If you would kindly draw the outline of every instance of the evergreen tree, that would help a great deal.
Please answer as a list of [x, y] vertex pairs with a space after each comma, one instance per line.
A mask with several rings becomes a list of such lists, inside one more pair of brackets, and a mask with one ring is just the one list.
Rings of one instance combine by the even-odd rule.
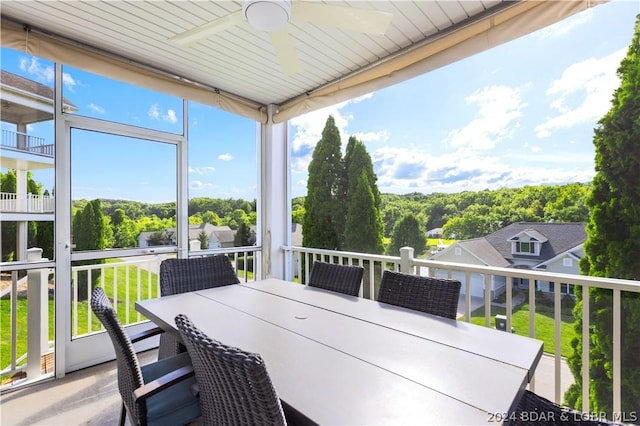
[[305, 199], [305, 214], [303, 228], [303, 246], [308, 247], [330, 249], [340, 249], [340, 242], [341, 236], [337, 230], [341, 228], [340, 223], [345, 219], [339, 215], [343, 212], [340, 204], [345, 202], [337, 197], [343, 187], [341, 181], [344, 173], [341, 152], [341, 142], [339, 132], [333, 117], [329, 116], [322, 133], [322, 137], [315, 147], [308, 170], [307, 195]]
[[[95, 199], [86, 204], [84, 208], [78, 211], [74, 216], [72, 224], [72, 238], [75, 245], [74, 251], [99, 250], [104, 250], [107, 246], [109, 236], [110, 232], [107, 232], [108, 225], [101, 208], [101, 203], [99, 199]], [[83, 299], [87, 298], [90, 293], [88, 290], [88, 278], [87, 271], [79, 271], [77, 285], [79, 298]], [[104, 263], [104, 260], [97, 260], [93, 261], [83, 261], [73, 262], [73, 266], [75, 266]], [[95, 287], [99, 281], [100, 277], [100, 270], [92, 272], [91, 276], [92, 280], [91, 287]]]
[[383, 253], [383, 226], [380, 211], [381, 196], [376, 183], [377, 177], [373, 169], [373, 164], [364, 144], [354, 137], [350, 137], [348, 144], [344, 162], [345, 168], [343, 187], [347, 189], [344, 198], [346, 225], [343, 232], [345, 249], [353, 251], [372, 253]]
[[199, 232], [198, 239], [200, 242], [200, 248], [203, 250], [207, 250], [209, 247], [209, 239], [207, 235], [204, 230], [203, 230]]
[[382, 240], [382, 224], [379, 212], [375, 205], [375, 197], [368, 178], [364, 170], [359, 179], [356, 187], [349, 193], [347, 217], [345, 231], [345, 250], [367, 253], [382, 253], [383, 249]]
[[[580, 262], [581, 271], [584, 275], [639, 280], [640, 274], [640, 146], [640, 14], [636, 17], [635, 32], [627, 54], [617, 71], [621, 82], [613, 97], [611, 110], [599, 121], [599, 126], [595, 129], [593, 141], [596, 149], [596, 174], [587, 202], [590, 212], [590, 217], [587, 227], [587, 239], [584, 246], [585, 256]], [[589, 412], [607, 412], [610, 417], [613, 409], [613, 396], [612, 379], [613, 373], [612, 290], [593, 288], [589, 291], [590, 303], [590, 342], [582, 342], [582, 311], [583, 303], [581, 291], [576, 291], [577, 301], [575, 308], [577, 338], [572, 343], [573, 353], [567, 361], [576, 381], [566, 393], [565, 398], [568, 404], [581, 408], [582, 402], [582, 344], [589, 344], [589, 369], [591, 382], [589, 386]], [[621, 407], [622, 411], [640, 413], [640, 308], [640, 294], [622, 292], [621, 324]]]
[[250, 244], [251, 233], [249, 225], [244, 221], [242, 221], [239, 226], [234, 237], [234, 246], [239, 247], [252, 245]]
[[396, 256], [400, 254], [400, 248], [407, 246], [414, 248], [414, 252], [415, 256], [419, 256], [425, 251], [426, 239], [424, 229], [414, 214], [409, 213], [399, 220], [394, 227], [390, 246], [388, 252], [389, 255]]

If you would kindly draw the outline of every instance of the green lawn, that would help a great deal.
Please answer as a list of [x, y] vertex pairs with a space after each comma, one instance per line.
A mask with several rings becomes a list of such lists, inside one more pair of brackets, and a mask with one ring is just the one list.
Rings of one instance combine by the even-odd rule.
[[[555, 353], [555, 326], [553, 308], [546, 305], [536, 304], [535, 323], [535, 338], [544, 341], [544, 351], [547, 353]], [[570, 342], [575, 337], [574, 324], [574, 319], [571, 309], [565, 308], [561, 316], [561, 355], [566, 358], [571, 352]], [[512, 326], [516, 334], [528, 336], [529, 330], [529, 304], [522, 304], [513, 310], [512, 315]], [[472, 313], [471, 322], [480, 325], [484, 325], [484, 320], [485, 311], [483, 306]], [[495, 328], [495, 315], [500, 314], [504, 315], [507, 311], [503, 308], [492, 306], [491, 313], [491, 326]]]
[[[133, 265], [113, 267], [104, 270], [104, 279], [100, 278], [99, 282], [104, 284], [105, 291], [113, 303], [114, 291], [117, 299], [116, 308], [120, 320], [123, 324], [127, 324], [127, 300], [129, 300], [128, 307], [129, 323], [134, 323], [146, 319], [135, 310], [135, 301], [158, 297], [157, 288], [158, 275]], [[0, 369], [9, 366], [11, 359], [11, 302], [9, 298], [0, 299]], [[27, 351], [27, 297], [19, 297], [17, 301], [17, 332], [16, 353], [18, 358]], [[83, 300], [77, 302], [77, 312], [72, 310], [72, 316], [77, 315], [78, 321], [77, 336], [101, 330], [101, 324], [95, 315], [91, 314], [91, 330], [89, 330], [89, 300]], [[49, 299], [49, 341], [54, 340], [54, 300]], [[237, 270], [238, 276], [241, 281], [245, 281], [245, 270]], [[254, 273], [250, 271], [246, 273], [248, 280], [253, 280]], [[109, 259], [106, 264], [122, 262], [118, 259]], [[128, 274], [129, 291], [127, 295], [127, 272]]]
[[[135, 301], [157, 297], [157, 274], [150, 273], [146, 270], [132, 265], [113, 267], [104, 270], [104, 286], [108, 296], [113, 301], [114, 291], [117, 296], [116, 310], [122, 324], [127, 324], [127, 298], [129, 302], [129, 323], [137, 322], [145, 319], [135, 309]], [[0, 369], [8, 366], [11, 361], [11, 300], [3, 297], [0, 301]], [[17, 310], [16, 317], [17, 325], [16, 352], [18, 358], [27, 352], [27, 297], [19, 297], [17, 301]], [[76, 335], [82, 335], [89, 332], [88, 322], [89, 304], [88, 300], [78, 301], [77, 308], [78, 327]], [[54, 340], [54, 301], [50, 297], [49, 304], [49, 341]], [[92, 313], [91, 332], [99, 331], [101, 327], [99, 320]], [[107, 261], [107, 263], [117, 263], [121, 260], [116, 259]], [[126, 286], [128, 272], [129, 295]], [[114, 278], [117, 285], [115, 289]], [[72, 316], [77, 315], [72, 311]]]
[[[11, 359], [11, 302], [7, 297], [0, 300], [0, 369], [10, 365]], [[16, 353], [18, 358], [27, 352], [27, 299], [25, 297], [17, 299], [17, 338]], [[53, 340], [54, 332], [54, 307], [53, 300], [49, 300], [49, 340]]]

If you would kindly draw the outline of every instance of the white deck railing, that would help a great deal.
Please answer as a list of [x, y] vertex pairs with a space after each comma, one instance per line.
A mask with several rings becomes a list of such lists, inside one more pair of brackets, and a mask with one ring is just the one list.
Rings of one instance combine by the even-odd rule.
[[[581, 289], [583, 298], [582, 335], [583, 342], [589, 342], [590, 321], [589, 288], [611, 289], [613, 321], [611, 333], [613, 340], [613, 412], [621, 412], [621, 337], [621, 292], [640, 293], [640, 282], [627, 280], [601, 278], [508, 268], [500, 268], [434, 261], [414, 258], [412, 249], [402, 249], [402, 256], [388, 256], [295, 247], [284, 247], [290, 266], [284, 278], [305, 283], [314, 260], [321, 260], [333, 263], [356, 264], [365, 266], [365, 277], [360, 296], [375, 300], [377, 288], [384, 270], [392, 270], [431, 276], [463, 276], [464, 312], [461, 320], [470, 321], [472, 308], [471, 299], [471, 277], [482, 277], [485, 283], [491, 283], [495, 277], [503, 277], [508, 284], [516, 280], [528, 280], [529, 310], [529, 330], [525, 334], [535, 338], [536, 289], [535, 282], [540, 281], [569, 284]], [[134, 302], [159, 295], [157, 272], [161, 257], [137, 260], [72, 267], [72, 278], [75, 283], [79, 282], [78, 274], [87, 273], [84, 291], [90, 293], [90, 283], [98, 272], [100, 274], [99, 285], [106, 287], [116, 306], [123, 324], [130, 325], [145, 320], [135, 311]], [[259, 269], [261, 252], [259, 246], [250, 249], [238, 248], [198, 252], [191, 252], [192, 256], [226, 253], [230, 255], [242, 281], [253, 281], [253, 274], [246, 265], [254, 264]], [[561, 285], [555, 285], [553, 294], [555, 350], [551, 354], [554, 359], [554, 393], [556, 402], [562, 402], [561, 373], [562, 354], [560, 349], [561, 337]], [[79, 288], [75, 285], [72, 292], [72, 336], [77, 337], [102, 329], [89, 314], [88, 301], [80, 296]], [[10, 360], [3, 360], [2, 375], [22, 369], [18, 361], [26, 354], [17, 352], [19, 332], [16, 326], [10, 326], [12, 347]], [[484, 326], [490, 326], [492, 317], [491, 287], [487, 284], [484, 288]], [[10, 294], [12, 324], [17, 324], [17, 294], [19, 283], [14, 273]], [[513, 299], [514, 295], [512, 285], [505, 286], [507, 330], [511, 329]], [[583, 393], [583, 411], [589, 412], [589, 369], [585, 368], [582, 373]], [[589, 346], [584, 344], [582, 352], [582, 365], [589, 365]], [[535, 379], [530, 385], [535, 390]]]
[[53, 213], [55, 206], [55, 200], [54, 196], [45, 196], [30, 194], [19, 195], [14, 193], [10, 193], [0, 192], [0, 212], [7, 213]]
[[[482, 277], [484, 283], [492, 283], [494, 277], [503, 277], [508, 284], [516, 280], [528, 280], [529, 312], [529, 337], [535, 337], [536, 281], [543, 281], [573, 285], [582, 289], [583, 310], [582, 317], [582, 342], [590, 342], [590, 320], [589, 291], [592, 287], [612, 290], [612, 303], [613, 323], [611, 333], [613, 340], [613, 413], [621, 413], [621, 353], [622, 349], [621, 320], [621, 292], [640, 293], [640, 282], [636, 281], [582, 276], [529, 270], [491, 267], [444, 262], [413, 258], [413, 249], [401, 249], [402, 256], [387, 256], [294, 247], [283, 247], [285, 251], [291, 255], [291, 268], [288, 279], [298, 278], [302, 282], [306, 282], [314, 259], [335, 263], [365, 265], [365, 274], [361, 296], [374, 300], [383, 271], [387, 269], [423, 275], [453, 277], [454, 273], [458, 276], [464, 273], [463, 287], [465, 311], [463, 320], [469, 322], [471, 318], [471, 289], [472, 275]], [[553, 294], [554, 316], [554, 331], [555, 351], [551, 354], [554, 358], [554, 393], [556, 402], [562, 403], [561, 372], [562, 355], [560, 350], [561, 342], [561, 302], [562, 298], [561, 285], [555, 285]], [[583, 412], [589, 412], [589, 368], [582, 368], [582, 390]], [[485, 326], [490, 326], [492, 314], [491, 285], [484, 285], [484, 296]], [[511, 330], [513, 298], [513, 285], [505, 285], [506, 303], [507, 330]], [[589, 366], [589, 345], [582, 345], [582, 366]], [[535, 390], [535, 380], [530, 387]]]
[[[71, 334], [73, 339], [97, 332], [104, 329], [94, 316], [90, 314], [89, 299], [94, 281], [105, 289], [118, 313], [121, 323], [127, 327], [147, 320], [135, 309], [135, 302], [160, 296], [158, 276], [160, 263], [168, 256], [156, 255], [138, 259], [72, 267], [71, 308]], [[5, 324], [3, 328], [10, 334], [1, 338], [11, 342], [10, 355], [1, 358], [0, 376], [13, 375], [24, 370], [29, 381], [35, 380], [41, 377], [40, 356], [53, 350], [53, 342], [49, 340], [49, 315], [53, 306], [53, 295], [47, 288], [53, 269], [29, 269], [27, 275], [20, 277], [17, 271], [11, 271], [11, 284], [1, 291], [0, 297], [8, 298], [10, 324]], [[254, 247], [249, 249], [240, 247], [217, 250], [190, 252], [191, 256], [198, 256], [223, 253], [229, 255], [241, 281], [253, 281], [253, 265], [260, 265], [260, 248]], [[19, 300], [24, 297], [25, 292], [27, 296], [26, 310], [21, 311]], [[17, 325], [25, 322], [23, 315], [26, 315], [27, 330], [20, 329]], [[29, 364], [36, 367], [29, 370]]]
[[54, 157], [54, 144], [46, 144], [44, 138], [27, 135], [26, 133], [10, 131], [11, 130], [2, 129], [1, 145], [3, 149], [7, 149], [17, 151], [21, 151], [50, 157]]

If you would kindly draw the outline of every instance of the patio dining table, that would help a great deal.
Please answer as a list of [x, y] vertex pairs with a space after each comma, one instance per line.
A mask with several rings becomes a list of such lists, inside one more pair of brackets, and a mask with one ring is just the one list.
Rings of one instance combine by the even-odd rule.
[[542, 341], [471, 324], [276, 279], [267, 279], [137, 302], [136, 308], [158, 326], [177, 335], [174, 319], [180, 313], [186, 314], [204, 333], [226, 344], [261, 354], [280, 399], [315, 424], [499, 424], [517, 403], [533, 374], [542, 354]]

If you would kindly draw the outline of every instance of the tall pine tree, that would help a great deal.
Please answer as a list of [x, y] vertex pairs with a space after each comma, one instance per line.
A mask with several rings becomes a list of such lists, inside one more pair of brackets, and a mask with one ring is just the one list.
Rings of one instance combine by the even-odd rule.
[[344, 240], [343, 246], [347, 250], [360, 252], [381, 254], [383, 250], [383, 226], [380, 211], [381, 196], [376, 183], [377, 177], [373, 169], [373, 164], [364, 144], [352, 136], [349, 140], [345, 156], [344, 186], [346, 193], [344, 206], [346, 220], [343, 232]]
[[[75, 246], [74, 250], [78, 251], [95, 250], [103, 250], [107, 248], [107, 242], [110, 229], [106, 221], [101, 206], [99, 198], [91, 201], [74, 215], [72, 225], [72, 235]], [[78, 282], [74, 284], [78, 287], [78, 297], [81, 299], [86, 299], [90, 293], [88, 286], [88, 272], [83, 270], [78, 272]], [[91, 289], [95, 287], [98, 283], [100, 278], [100, 270], [91, 272]], [[92, 261], [81, 261], [73, 262], [72, 266], [92, 265], [98, 263], [104, 263], [104, 259]]]
[[[590, 209], [590, 218], [587, 228], [587, 239], [584, 246], [585, 256], [580, 263], [581, 271], [584, 275], [640, 280], [640, 22], [640, 15], [636, 17], [635, 32], [627, 54], [617, 71], [621, 81], [619, 88], [615, 91], [611, 109], [599, 122], [599, 126], [595, 130], [593, 141], [596, 149], [596, 174], [587, 204]], [[577, 291], [577, 303], [575, 309], [577, 338], [572, 342], [573, 352], [567, 361], [576, 381], [566, 393], [565, 398], [568, 404], [582, 409], [582, 346], [589, 343], [589, 370], [590, 374], [589, 393], [589, 412], [607, 412], [610, 417], [613, 409], [613, 373], [612, 290], [592, 288], [589, 293], [590, 301], [590, 342], [582, 342], [582, 321], [583, 303], [581, 291]], [[627, 413], [640, 413], [640, 293], [622, 292], [621, 323], [621, 409]]]
[[363, 171], [353, 191], [349, 193], [346, 225], [345, 230], [345, 249], [351, 251], [366, 253], [382, 253], [383, 249], [382, 240], [382, 223], [378, 209], [375, 205], [375, 197], [368, 179], [364, 171]]
[[345, 200], [339, 200], [338, 195], [343, 187], [343, 168], [340, 135], [333, 116], [329, 116], [322, 133], [322, 137], [315, 147], [308, 170], [307, 194], [305, 200], [305, 215], [303, 227], [303, 246], [308, 247], [328, 249], [340, 249], [340, 241], [341, 237], [338, 231], [345, 217], [341, 215], [343, 211], [340, 205]]

